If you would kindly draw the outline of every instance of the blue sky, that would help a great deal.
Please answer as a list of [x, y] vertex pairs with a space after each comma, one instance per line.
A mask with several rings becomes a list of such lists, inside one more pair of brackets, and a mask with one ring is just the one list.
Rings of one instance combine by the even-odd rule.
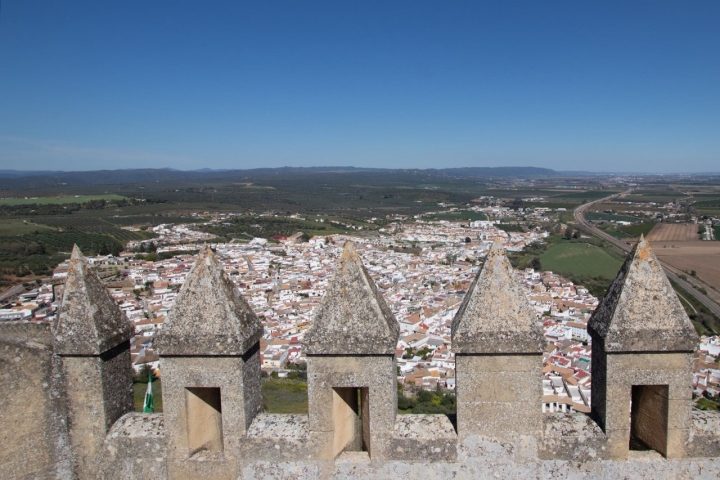
[[104, 1], [48, 1], [0, 0], [0, 168], [81, 170], [107, 168], [170, 167], [182, 169], [341, 165], [388, 167], [536, 166], [565, 170], [673, 172], [720, 171], [720, 1], [493, 1], [483, 2], [397, 1], [262, 2]]

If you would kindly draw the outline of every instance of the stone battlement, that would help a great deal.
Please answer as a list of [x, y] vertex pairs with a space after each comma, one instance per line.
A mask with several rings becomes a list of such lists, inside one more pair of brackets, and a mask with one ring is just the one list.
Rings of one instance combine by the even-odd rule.
[[[259, 344], [263, 327], [208, 249], [202, 252], [181, 290], [165, 327], [156, 341], [163, 374], [164, 414], [133, 413], [132, 382], [129, 354], [130, 325], [77, 249], [73, 251], [62, 304], [56, 325], [0, 322], [0, 478], [234, 479], [239, 478], [538, 478], [542, 477], [607, 478], [645, 476], [649, 478], [717, 478], [720, 474], [720, 414], [692, 410], [692, 352], [699, 339], [647, 242], [641, 238], [588, 324], [593, 343], [592, 370], [593, 379], [591, 414], [540, 413], [543, 336], [539, 320], [520, 291], [502, 247], [495, 243], [452, 323], [453, 348], [456, 353], [457, 415], [397, 415], [395, 346], [399, 335], [398, 324], [352, 246], [348, 244], [303, 342], [308, 365], [309, 414], [263, 414]], [[516, 381], [512, 392], [497, 380], [512, 376]]]

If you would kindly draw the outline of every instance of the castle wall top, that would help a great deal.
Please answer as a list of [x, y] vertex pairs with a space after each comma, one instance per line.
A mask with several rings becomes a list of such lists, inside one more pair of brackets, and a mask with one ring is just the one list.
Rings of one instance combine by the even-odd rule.
[[166, 356], [183, 355], [198, 356], [242, 355], [258, 342], [263, 332], [263, 327], [260, 321], [223, 270], [211, 249], [207, 247], [201, 254], [189, 274], [178, 295], [175, 303], [155, 343], [158, 354]]
[[73, 250], [59, 314], [54, 327], [54, 338], [55, 352], [61, 355], [99, 355], [130, 339], [133, 334], [133, 327], [108, 293], [105, 286], [83, 257], [76, 245]]
[[485, 262], [464, 299], [453, 321], [452, 328], [452, 345], [455, 352], [461, 354], [541, 353], [545, 345], [542, 329], [542, 325], [513, 274], [512, 268], [499, 240], [496, 240], [489, 251]]
[[304, 337], [304, 351], [308, 354], [342, 355], [347, 354], [394, 354], [399, 336], [399, 325], [363, 264], [352, 243], [348, 241], [336, 270], [319, 305], [312, 326]]
[[588, 330], [591, 335], [604, 339], [605, 351], [612, 352], [692, 351], [699, 340], [694, 328], [647, 240], [641, 237], [622, 267], [602, 301], [593, 314], [588, 324]]

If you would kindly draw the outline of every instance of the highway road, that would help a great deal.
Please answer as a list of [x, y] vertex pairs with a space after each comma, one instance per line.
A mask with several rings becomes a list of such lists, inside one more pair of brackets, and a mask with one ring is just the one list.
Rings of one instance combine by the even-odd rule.
[[[584, 212], [593, 205], [599, 203], [630, 193], [632, 189], [584, 204], [575, 209], [573, 213], [575, 220], [589, 232], [595, 236], [604, 240], [628, 254], [632, 250], [632, 246], [604, 232], [585, 219]], [[692, 282], [682, 279], [672, 271], [668, 265], [661, 261], [660, 262], [667, 276], [670, 279], [688, 292], [688, 294], [694, 297], [718, 317], [720, 318], [720, 306], [710, 298], [697, 290]]]

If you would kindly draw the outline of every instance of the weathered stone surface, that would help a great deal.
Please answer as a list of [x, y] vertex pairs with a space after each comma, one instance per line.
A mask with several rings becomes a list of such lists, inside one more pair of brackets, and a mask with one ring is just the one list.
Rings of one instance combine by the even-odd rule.
[[[167, 467], [169, 478], [237, 478], [237, 469], [242, 457], [242, 441], [255, 416], [262, 411], [262, 400], [260, 388], [260, 366], [258, 349], [253, 347], [251, 356], [210, 356], [206, 357], [190, 356], [179, 356], [161, 357], [161, 369], [163, 373], [163, 385], [164, 423], [168, 447]], [[202, 412], [192, 410], [188, 389], [219, 389], [221, 437], [219, 441], [220, 449], [192, 448], [193, 440], [191, 426]]]
[[[663, 480], [680, 479], [716, 479], [720, 473], [720, 459], [666, 460], [656, 455], [638, 455], [626, 461], [598, 460], [540, 460], [521, 457], [518, 445], [498, 443], [490, 439], [470, 438], [459, 446], [458, 460], [454, 462], [436, 461], [369, 461], [359, 458], [355, 461], [322, 461], [315, 460], [297, 461], [250, 461], [243, 467], [240, 479], [344, 479], [351, 478], [375, 480], [381, 478], [450, 478], [462, 480], [493, 478], [547, 479], [553, 478], [574, 479], [601, 479], [605, 480], [643, 478]], [[484, 455], [465, 455], [470, 451], [483, 451]]]
[[309, 431], [309, 422], [308, 415], [296, 414], [273, 414], [261, 413], [255, 417], [248, 431], [246, 438], [242, 441], [240, 458], [256, 461], [263, 460], [277, 462], [293, 461], [298, 459], [307, 460], [313, 459], [317, 448]]
[[273, 414], [261, 413], [255, 418], [248, 431], [248, 437], [267, 438], [291, 438], [300, 440], [304, 440], [309, 437], [308, 422], [308, 416], [301, 414]]
[[98, 355], [130, 339], [133, 333], [133, 327], [108, 293], [98, 276], [90, 267], [76, 245], [72, 254], [62, 300], [54, 330], [55, 344], [55, 353], [62, 355]]
[[66, 427], [67, 405], [65, 398], [65, 380], [62, 374], [60, 358], [52, 354], [50, 324], [31, 324], [27, 322], [0, 322], [0, 479], [24, 479], [47, 478], [70, 479], [74, 477], [73, 466], [74, 460]]
[[[542, 357], [538, 354], [480, 355], [457, 354], [456, 359], [456, 385], [458, 432], [460, 438], [463, 439], [470, 435], [480, 435], [493, 436], [501, 439], [520, 434], [537, 436], [541, 429], [541, 412], [539, 407], [542, 396], [541, 377]], [[507, 381], [508, 377], [514, 379], [512, 382]]]
[[108, 439], [121, 438], [142, 438], [165, 437], [164, 426], [164, 415], [153, 413], [139, 413], [133, 412], [125, 415], [118, 420], [113, 426], [107, 437]]
[[669, 457], [684, 456], [687, 440], [692, 391], [692, 354], [676, 352], [658, 353], [603, 353], [600, 342], [593, 344], [593, 363], [592, 416], [603, 429], [608, 438], [608, 454], [614, 458], [626, 458], [629, 450], [628, 440], [631, 427], [628, 407], [631, 403], [632, 387], [640, 385], [655, 386], [667, 386], [667, 396], [669, 400], [667, 414], [667, 449], [660, 449]]
[[102, 465], [100, 478], [128, 479], [149, 478], [168, 478], [166, 462], [167, 452], [167, 443], [164, 430], [164, 418], [163, 414], [128, 413], [118, 420], [108, 434], [105, 440]]
[[606, 458], [606, 436], [597, 424], [587, 415], [576, 413], [552, 413], [543, 415], [543, 430], [538, 455], [542, 459], [557, 459], [581, 461], [591, 461]]
[[208, 246], [201, 254], [189, 274], [178, 295], [174, 305], [155, 343], [156, 349], [161, 356], [182, 355], [212, 356], [217, 355], [242, 355], [258, 342], [263, 332], [263, 326], [255, 314], [227, 276], [210, 248]]
[[446, 415], [416, 414], [412, 415], [397, 415], [394, 429], [390, 443], [390, 449], [392, 453], [392, 458], [399, 460], [431, 461], [454, 461], [457, 456], [457, 435], [452, 424]]
[[119, 346], [99, 356], [74, 356], [62, 357], [62, 367], [67, 386], [66, 393], [68, 404], [67, 420], [71, 444], [75, 453], [77, 475], [82, 478], [92, 478], [98, 475], [100, 466], [96, 460], [101, 453], [105, 437], [116, 420], [133, 410], [132, 368], [128, 340]]
[[513, 274], [512, 268], [498, 239], [489, 250], [485, 263], [464, 299], [453, 321], [452, 328], [452, 348], [455, 353], [541, 353], [545, 345], [542, 329], [542, 325]]
[[689, 456], [696, 457], [720, 457], [720, 412], [714, 411], [705, 411], [693, 410], [691, 416], [691, 421], [687, 451]]
[[629, 255], [607, 293], [589, 321], [588, 330], [592, 337], [603, 338], [606, 352], [677, 351], [692, 351], [699, 341], [698, 337], [685, 311], [650, 247], [649, 243], [642, 237]]
[[360, 389], [364, 392], [359, 406], [362, 410], [362, 432], [365, 436], [358, 438], [358, 445], [353, 445], [349, 449], [359, 446], [361, 440], [365, 440], [369, 445], [370, 457], [375, 460], [391, 458], [389, 442], [394, 429], [397, 408], [396, 369], [393, 355], [359, 356], [347, 356], [343, 357], [308, 355], [308, 391], [310, 435], [317, 449], [313, 458], [324, 459], [334, 458], [338, 453], [338, 434], [344, 430], [341, 416], [348, 412], [341, 410], [343, 405], [334, 389]]
[[348, 242], [334, 274], [318, 307], [312, 326], [304, 337], [304, 352], [310, 354], [349, 355], [376, 354], [394, 354], [399, 335], [399, 325], [375, 284], [365, 269], [351, 242]]

